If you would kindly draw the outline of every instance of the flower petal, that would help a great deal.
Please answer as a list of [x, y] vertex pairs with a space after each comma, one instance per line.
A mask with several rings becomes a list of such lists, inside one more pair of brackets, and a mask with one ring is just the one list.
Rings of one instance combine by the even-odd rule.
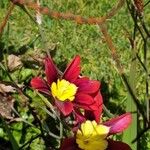
[[[98, 91], [97, 94], [96, 92], [94, 96], [93, 94], [94, 99], [93, 97], [94, 101], [93, 105], [88, 106], [92, 109], [90, 110], [100, 110], [98, 111], [102, 112], [102, 107], [103, 101], [101, 93]], [[100, 115], [101, 115], [101, 114], [100, 113]]]
[[86, 78], [79, 78], [81, 79], [77, 79], [75, 82], [76, 86], [79, 87], [78, 90], [80, 92], [88, 93], [89, 94], [94, 93], [98, 91], [100, 87], [100, 82], [96, 80], [90, 80]]
[[65, 71], [63, 77], [65, 79], [73, 83], [78, 77], [80, 73], [80, 56], [77, 55], [68, 66]]
[[104, 125], [108, 126], [109, 128], [110, 126], [110, 134], [113, 134], [121, 132], [127, 128], [131, 123], [132, 119], [132, 117], [130, 113], [126, 113], [122, 115], [112, 119], [104, 123]]
[[94, 111], [98, 111], [98, 109], [100, 109], [99, 111], [99, 115], [101, 115], [102, 109], [102, 103], [103, 103], [101, 94], [99, 93], [101, 92], [98, 92], [93, 95], [92, 96], [87, 94], [81, 93], [77, 93], [76, 97], [74, 101], [75, 105], [78, 107], [82, 108], [86, 110]]
[[71, 138], [64, 139], [64, 141], [62, 143], [60, 150], [80, 150], [77, 145], [76, 143], [76, 139], [73, 137]]
[[58, 72], [56, 66], [54, 64], [52, 59], [48, 57], [46, 58], [45, 59], [45, 64], [44, 62], [45, 66], [45, 72], [47, 79], [49, 85], [53, 82], [57, 80]]
[[32, 79], [30, 83], [31, 84], [31, 88], [32, 86], [35, 90], [36, 89], [41, 92], [45, 93], [49, 95], [50, 93], [49, 87], [46, 83], [46, 81], [45, 81], [39, 77], [36, 77]]
[[87, 111], [89, 110], [85, 111], [85, 115], [86, 119], [91, 120], [95, 120], [98, 124], [100, 121], [100, 119], [102, 111], [103, 100], [100, 92], [97, 92], [96, 96], [94, 98], [94, 102], [96, 102], [92, 105], [88, 107], [90, 107], [92, 111]]
[[75, 98], [74, 102], [79, 104], [92, 105], [94, 102], [94, 100], [90, 95], [82, 93], [77, 93]]
[[107, 150], [133, 150], [129, 147], [130, 146], [125, 143], [118, 141], [108, 140], [108, 146]]
[[[99, 108], [102, 112], [102, 109], [103, 99], [101, 94], [98, 90], [97, 94], [96, 92], [94, 96], [93, 94], [94, 100], [94, 105], [95, 105], [94, 108], [96, 106], [98, 110]], [[91, 105], [90, 107], [92, 108], [93, 106]]]
[[77, 108], [81, 108], [85, 110], [90, 110], [91, 112], [91, 108], [88, 106], [90, 105], [82, 104], [75, 103], [75, 107]]
[[100, 121], [102, 111], [102, 109], [100, 109], [93, 111], [93, 112], [95, 119], [94, 119], [98, 124]]
[[55, 104], [58, 108], [63, 114], [65, 116], [69, 115], [73, 110], [73, 104], [72, 103], [68, 101], [64, 102], [58, 101], [60, 100], [55, 100]]

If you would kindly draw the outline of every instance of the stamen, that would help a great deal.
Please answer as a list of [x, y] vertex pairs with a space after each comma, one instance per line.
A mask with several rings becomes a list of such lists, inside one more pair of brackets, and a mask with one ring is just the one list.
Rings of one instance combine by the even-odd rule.
[[53, 97], [54, 97], [61, 101], [70, 100], [68, 101], [73, 101], [75, 97], [76, 91], [77, 93], [77, 88], [75, 84], [69, 82], [63, 79], [61, 80], [58, 79], [56, 84], [56, 82], [53, 82], [51, 86], [51, 90]]
[[86, 122], [81, 124], [81, 129], [78, 129], [76, 137], [76, 142], [81, 149], [85, 150], [89, 149], [87, 150], [99, 150], [100, 147], [101, 149], [102, 150], [106, 150], [108, 145], [108, 143], [106, 139], [107, 136], [109, 132], [109, 127], [102, 125], [98, 125], [95, 121], [91, 121], [87, 120]]

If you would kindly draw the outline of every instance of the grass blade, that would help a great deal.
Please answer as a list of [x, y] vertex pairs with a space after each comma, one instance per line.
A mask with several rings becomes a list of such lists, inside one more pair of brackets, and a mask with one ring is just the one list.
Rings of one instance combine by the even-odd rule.
[[[130, 94], [129, 93], [127, 98], [126, 105], [126, 111], [128, 112], [132, 112], [132, 123], [128, 129], [124, 132], [123, 137], [123, 141], [128, 144], [130, 145], [133, 150], [137, 150], [137, 142], [131, 143], [137, 136], [137, 107], [132, 98]], [[133, 49], [132, 55], [132, 59], [133, 57], [131, 64], [129, 79], [129, 83], [134, 93], [135, 93], [136, 88], [135, 90], [136, 84], [135, 86], [136, 80], [136, 67], [137, 63], [135, 57], [135, 53]]]

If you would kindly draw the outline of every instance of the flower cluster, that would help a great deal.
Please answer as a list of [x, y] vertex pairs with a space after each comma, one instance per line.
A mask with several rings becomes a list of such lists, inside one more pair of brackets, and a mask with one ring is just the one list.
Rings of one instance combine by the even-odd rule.
[[64, 116], [68, 116], [69, 114], [74, 113], [75, 116], [77, 121], [84, 120], [85, 118], [81, 112], [80, 113], [80, 108], [88, 112], [90, 111], [93, 115], [96, 121], [99, 122], [100, 115], [102, 110], [102, 97], [99, 91], [100, 87], [100, 83], [99, 82], [95, 80], [91, 80], [87, 77], [84, 77], [80, 76], [80, 68], [81, 70], [80, 63], [80, 57], [76, 56], [68, 66], [64, 72], [63, 74], [59, 72], [57, 67], [54, 64], [52, 59], [50, 58], [46, 58], [45, 61], [45, 72], [47, 81], [39, 77], [36, 77], [31, 80], [31, 86], [39, 91], [52, 96], [56, 107], [57, 107]]
[[78, 129], [74, 136], [75, 137], [66, 138], [63, 142], [61, 148], [61, 150], [103, 150], [131, 150], [131, 148], [126, 144], [122, 142], [118, 141], [114, 141], [110, 139], [109, 138], [110, 135], [122, 132], [123, 131], [128, 127], [131, 122], [131, 115], [130, 113], [126, 113], [118, 117], [112, 119], [102, 124], [101, 123], [97, 123], [94, 121], [86, 120], [85, 122], [81, 123], [81, 125]]
[[60, 72], [56, 66], [51, 58], [45, 58], [45, 68], [46, 80], [39, 77], [36, 77], [31, 80], [31, 86], [39, 91], [52, 97], [53, 99], [53, 103], [60, 111], [64, 117], [68, 116], [73, 114], [76, 124], [74, 124], [74, 137], [67, 138], [63, 141], [60, 149], [63, 150], [107, 150], [114, 150], [118, 149], [125, 150], [130, 150], [130, 147], [126, 144], [121, 142], [109, 140], [109, 135], [115, 134], [121, 132], [128, 127], [131, 122], [131, 114], [127, 113], [103, 123], [102, 124], [100, 120], [102, 112], [102, 106], [103, 102], [102, 97], [100, 91], [100, 82], [96, 80], [92, 80], [87, 77], [81, 76], [80, 73], [81, 68], [80, 65], [80, 56], [77, 55], [67, 67], [64, 73]]

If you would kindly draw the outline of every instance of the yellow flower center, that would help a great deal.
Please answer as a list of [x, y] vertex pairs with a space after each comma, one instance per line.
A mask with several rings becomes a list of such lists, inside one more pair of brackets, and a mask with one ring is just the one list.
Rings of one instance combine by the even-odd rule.
[[87, 120], [86, 122], [81, 124], [81, 129], [78, 129], [76, 137], [76, 143], [78, 144], [79, 148], [83, 149], [84, 150], [106, 150], [107, 146], [108, 146], [108, 142], [107, 142], [106, 138], [109, 132], [109, 127], [102, 125], [98, 125], [95, 121], [91, 121]]
[[51, 90], [53, 97], [54, 97], [61, 101], [70, 100], [68, 101], [73, 101], [75, 97], [76, 91], [77, 93], [77, 88], [75, 84], [74, 86], [74, 84], [67, 81], [63, 79], [61, 80], [58, 79], [56, 84], [56, 82], [53, 82], [51, 85]]

